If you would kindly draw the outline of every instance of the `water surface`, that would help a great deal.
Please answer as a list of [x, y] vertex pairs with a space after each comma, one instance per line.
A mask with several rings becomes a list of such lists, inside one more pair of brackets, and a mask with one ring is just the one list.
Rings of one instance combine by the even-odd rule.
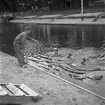
[[[105, 38], [105, 26], [80, 26], [62, 25], [42, 25], [30, 24], [32, 26], [33, 32], [33, 36], [35, 39], [40, 41], [44, 43], [50, 43], [56, 41], [58, 44], [60, 48], [78, 48], [91, 47], [100, 48], [102, 45], [102, 43]], [[29, 24], [22, 24], [11, 23], [7, 24], [0, 24], [0, 50], [5, 51], [3, 52], [7, 53], [11, 55], [14, 55], [13, 44], [14, 39], [17, 35], [23, 31], [24, 31], [25, 27]]]

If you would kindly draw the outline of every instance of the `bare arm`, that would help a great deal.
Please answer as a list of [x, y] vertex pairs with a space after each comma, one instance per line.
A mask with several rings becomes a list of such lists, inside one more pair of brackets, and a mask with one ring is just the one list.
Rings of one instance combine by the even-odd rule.
[[29, 36], [26, 37], [32, 41], [36, 42], [37, 44], [38, 41], [34, 39]]

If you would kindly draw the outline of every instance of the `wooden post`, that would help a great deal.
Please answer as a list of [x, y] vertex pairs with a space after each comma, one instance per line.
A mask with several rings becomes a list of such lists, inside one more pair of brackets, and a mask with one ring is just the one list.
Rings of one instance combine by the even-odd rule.
[[81, 0], [81, 14], [83, 14], [83, 0]]
[[81, 0], [81, 21], [83, 21], [84, 20], [82, 14], [83, 16], [83, 11], [84, 13], [83, 8], [83, 0]]

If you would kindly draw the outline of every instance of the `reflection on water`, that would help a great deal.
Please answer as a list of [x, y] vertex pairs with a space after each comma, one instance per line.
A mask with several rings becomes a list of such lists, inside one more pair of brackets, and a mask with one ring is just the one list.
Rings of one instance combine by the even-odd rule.
[[[31, 24], [33, 31], [33, 37], [38, 40], [44, 43], [50, 43], [56, 41], [58, 43], [59, 47], [76, 48], [90, 47], [94, 47], [98, 48], [102, 46], [102, 43], [104, 39], [105, 35], [105, 26], [80, 26], [58, 25], [39, 25]], [[1, 50], [7, 53], [12, 55], [14, 54], [13, 47], [13, 43], [14, 39], [20, 32], [24, 31], [26, 24], [0, 24], [0, 50]]]

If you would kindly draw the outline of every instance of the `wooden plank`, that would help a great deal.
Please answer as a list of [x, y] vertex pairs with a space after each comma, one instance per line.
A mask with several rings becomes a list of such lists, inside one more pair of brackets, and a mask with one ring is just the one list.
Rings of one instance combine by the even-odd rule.
[[[52, 66], [56, 65], [57, 66], [61, 68], [66, 71], [78, 74], [85, 74], [86, 73], [85, 69], [84, 71], [78, 71], [77, 69], [75, 70], [71, 70], [71, 68], [63, 67], [65, 66], [57, 63], [59, 62], [53, 62], [52, 60]], [[44, 62], [39, 62], [40, 65], [45, 67], [49, 69], [49, 67], [47, 67], [51, 64], [46, 62], [42, 61]], [[38, 60], [35, 58], [31, 57], [30, 60], [34, 60], [32, 59]]]
[[[29, 93], [26, 93], [25, 90], [24, 90], [19, 87], [23, 85], [18, 84], [14, 85], [11, 83], [6, 84], [8, 83], [3, 83], [1, 84], [0, 85], [8, 94], [6, 95], [0, 95], [0, 105], [9, 104], [14, 104], [12, 105], [16, 104], [20, 104], [18, 105], [23, 104], [24, 104], [30, 101], [34, 101], [33, 102], [35, 101], [36, 102], [40, 100], [41, 98], [42, 100], [42, 96], [41, 96], [35, 92], [33, 92], [34, 93], [32, 96], [32, 92], [34, 90], [31, 90], [31, 93], [28, 89]], [[14, 93], [16, 94], [13, 93], [17, 91], [18, 94]], [[24, 85], [24, 86], [28, 87], [25, 85]], [[23, 94], [25, 95], [22, 95]]]
[[98, 1], [95, 0], [93, 3], [93, 5], [104, 5], [105, 3], [105, 1], [103, 0], [96, 0]]
[[0, 86], [0, 95], [7, 95], [8, 94], [7, 91]]
[[24, 84], [20, 84], [22, 85], [18, 86], [28, 94], [31, 96], [35, 96], [33, 97], [40, 95], [38, 94], [34, 91]]
[[11, 93], [11, 91], [6, 88], [4, 84], [3, 86], [2, 86], [4, 90], [9, 94], [7, 95], [13, 95], [13, 93]]
[[64, 66], [60, 65], [59, 66], [66, 71], [73, 73], [80, 74], [85, 74], [87, 72], [85, 71], [78, 71], [77, 69], [75, 70], [76, 69], [72, 70], [71, 69], [73, 68], [66, 68], [68, 67], [65, 68]]
[[15, 86], [11, 83], [9, 83], [5, 86], [16, 96], [18, 96], [27, 95], [25, 93]]

